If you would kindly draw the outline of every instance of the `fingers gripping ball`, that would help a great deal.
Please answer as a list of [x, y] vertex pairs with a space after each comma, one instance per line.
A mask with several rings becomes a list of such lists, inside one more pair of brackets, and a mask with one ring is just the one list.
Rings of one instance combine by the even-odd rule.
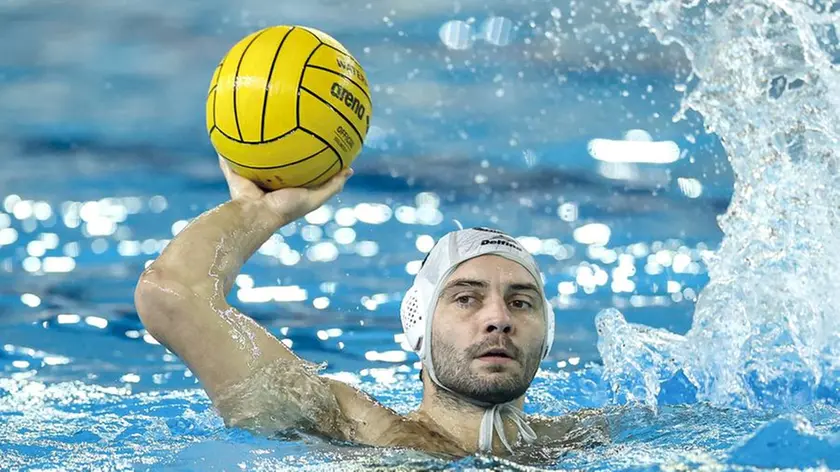
[[288, 187], [312, 187], [320, 185], [351, 164], [360, 152], [368, 131], [372, 108], [368, 83], [364, 70], [343, 45], [328, 35], [315, 29], [301, 26], [273, 26], [250, 34], [232, 47], [214, 71], [206, 104], [206, 123], [211, 142], [218, 154], [230, 164], [233, 171], [270, 190]]

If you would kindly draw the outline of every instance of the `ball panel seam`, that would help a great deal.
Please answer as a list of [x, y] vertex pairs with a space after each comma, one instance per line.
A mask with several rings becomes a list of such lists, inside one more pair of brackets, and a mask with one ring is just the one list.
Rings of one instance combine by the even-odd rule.
[[340, 73], [334, 70], [327, 68], [319, 66], [313, 65], [307, 65], [306, 68], [310, 68], [330, 73], [347, 80], [357, 87], [363, 94], [367, 99], [369, 103], [371, 103], [371, 99], [368, 93], [365, 89], [365, 87], [361, 85], [349, 76]]
[[347, 123], [354, 131], [357, 135], [360, 143], [364, 142], [362, 135], [350, 119], [334, 106], [327, 101], [310, 90], [304, 87], [300, 87], [300, 90], [307, 92], [310, 95], [323, 103], [329, 107], [337, 114], [343, 118]]
[[301, 185], [305, 187], [320, 179], [321, 178], [331, 170], [332, 170], [336, 163], [339, 163], [339, 159], [336, 159], [333, 163], [317, 176], [309, 181]]
[[283, 46], [286, 40], [295, 29], [295, 27], [293, 27], [287, 31], [277, 48], [269, 70], [269, 73], [267, 77], [265, 95], [263, 102], [261, 121], [260, 141], [265, 143], [265, 129], [266, 113], [270, 89], [271, 80], [278, 57]]
[[[304, 66], [301, 71], [298, 83], [298, 92], [296, 102], [296, 125], [300, 128], [300, 90], [303, 89], [302, 85], [303, 79], [305, 75], [306, 67], [309, 62], [318, 49], [325, 44], [321, 43], [312, 50], [304, 63]], [[320, 39], [317, 40], [320, 42]], [[302, 30], [306, 31], [305, 29]]]
[[320, 141], [334, 152], [340, 162], [341, 170], [345, 167], [341, 155], [333, 145], [325, 139], [321, 137], [315, 133], [303, 127], [298, 128], [314, 137]]
[[260, 145], [270, 143], [284, 138], [291, 134], [299, 128], [294, 128], [282, 134], [267, 140], [259, 141], [245, 141], [238, 138], [234, 136], [229, 135], [219, 128], [214, 125], [215, 129], [219, 131], [224, 137], [232, 141], [240, 144], [255, 145]]
[[267, 29], [264, 29], [255, 35], [249, 42], [244, 49], [239, 58], [239, 60], [235, 74], [233, 92], [233, 112], [240, 141], [245, 141], [240, 127], [237, 106], [237, 100], [238, 78], [240, 74], [240, 67], [249, 48]]
[[329, 149], [328, 147], [324, 147], [319, 150], [313, 154], [306, 157], [293, 162], [288, 163], [275, 166], [252, 166], [243, 164], [232, 160], [228, 158], [224, 158], [230, 161], [241, 167], [250, 169], [259, 170], [271, 170], [283, 168], [288, 167], [302, 163], [310, 159], [314, 158], [318, 156]]

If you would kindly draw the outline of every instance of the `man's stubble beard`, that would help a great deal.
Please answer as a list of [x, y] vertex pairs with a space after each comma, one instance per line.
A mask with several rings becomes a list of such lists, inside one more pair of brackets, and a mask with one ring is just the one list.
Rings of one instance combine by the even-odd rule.
[[[450, 345], [432, 342], [432, 360], [437, 378], [442, 385], [458, 394], [477, 401], [493, 404], [505, 403], [516, 399], [525, 394], [539, 366], [538, 353], [526, 353], [519, 349], [507, 338], [492, 338], [459, 353]], [[514, 354], [515, 362], [520, 365], [489, 365], [484, 369], [486, 373], [479, 373], [472, 370], [473, 362], [477, 356], [488, 349], [501, 345]]]

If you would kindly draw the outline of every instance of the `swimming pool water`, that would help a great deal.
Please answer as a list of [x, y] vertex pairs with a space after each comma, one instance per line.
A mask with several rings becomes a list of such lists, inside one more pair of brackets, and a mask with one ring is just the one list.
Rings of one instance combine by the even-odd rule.
[[[165, 210], [150, 203], [154, 195], [144, 194], [142, 207], [119, 225], [132, 230], [133, 238], [118, 243], [113, 237], [89, 238], [78, 228], [68, 228], [61, 213], [40, 224], [48, 227], [27, 234], [20, 220], [11, 221], [20, 239], [3, 250], [21, 266], [29, 256], [19, 249], [57, 239], [62, 243], [40, 258], [63, 257], [64, 244], [78, 243], [74, 269], [68, 274], [25, 275], [19, 267], [3, 275], [10, 289], [4, 296], [1, 415], [4, 456], [10, 467], [56, 468], [72, 457], [80, 469], [87, 464], [118, 467], [177, 464], [203, 469], [211, 464], [284, 464], [304, 451], [315, 462], [343, 456], [331, 448], [325, 452], [295, 443], [275, 444], [225, 430], [184, 365], [146, 335], [134, 312], [131, 295], [137, 275], [149, 258], [143, 251], [158, 247], [148, 240], [171, 237], [171, 225], [194, 214], [196, 200], [209, 207], [224, 198], [219, 179], [215, 188], [188, 190], [167, 198]], [[296, 286], [307, 294], [304, 301], [278, 303], [243, 303], [233, 294], [232, 301], [265, 324], [305, 359], [328, 364], [327, 372], [358, 383], [382, 401], [403, 412], [420, 402], [415, 360], [394, 337], [401, 332], [397, 312], [399, 295], [410, 280], [404, 265], [420, 256], [414, 243], [421, 234], [440, 235], [438, 228], [399, 223], [394, 216], [379, 225], [358, 222], [351, 226], [359, 242], [342, 246], [336, 263], [308, 261], [307, 250], [317, 246], [302, 239], [307, 225], [299, 225], [283, 240], [303, 256], [295, 266], [286, 266], [275, 256], [257, 255], [243, 270], [257, 286]], [[571, 300], [558, 319], [558, 347], [544, 367], [552, 382], [537, 398], [532, 411], [555, 415], [584, 406], [605, 405], [609, 387], [596, 386], [598, 370], [584, 369], [585, 377], [568, 377], [570, 372], [598, 359], [591, 320], [600, 305], [611, 303], [609, 295], [593, 293], [589, 300]], [[376, 200], [363, 176], [354, 177], [333, 212]], [[671, 306], [639, 307], [639, 319], [652, 320], [674, 329], [686, 324], [686, 318], [671, 320], [666, 315], [689, 311], [671, 300]], [[463, 224], [479, 224], [481, 217], [468, 217], [470, 202], [440, 202], [441, 215], [455, 214]], [[416, 208], [418, 192], [393, 190], [388, 208]], [[558, 264], [547, 265], [549, 283], [555, 290], [559, 282], [575, 280]], [[374, 241], [380, 252], [368, 257], [357, 254], [365, 248], [363, 241]], [[329, 298], [329, 307], [315, 308], [316, 299]], [[341, 229], [334, 223], [323, 225], [328, 233]], [[367, 451], [359, 463], [375, 461]], [[183, 186], [189, 188], [193, 181], [185, 179]], [[540, 225], [539, 214], [530, 220]], [[265, 449], [265, 456], [253, 455]]]
[[[696, 297], [709, 281], [703, 257], [718, 247], [721, 236], [716, 220], [729, 204], [733, 177], [719, 141], [705, 132], [699, 115], [673, 123], [689, 64], [674, 45], [661, 47], [630, 13], [611, 3], [490, 1], [472, 2], [367, 2], [362, 14], [348, 14], [357, 4], [325, 2], [288, 6], [253, 0], [232, 6], [219, 2], [153, 2], [116, 7], [92, 0], [69, 6], [14, 3], [0, 8], [0, 39], [13, 47], [0, 58], [0, 456], [0, 470], [232, 470], [413, 468], [426, 470], [519, 469], [525, 466], [481, 456], [448, 463], [409, 451], [387, 451], [332, 444], [310, 438], [260, 438], [224, 428], [187, 368], [144, 332], [133, 307], [132, 292], [140, 271], [190, 218], [228, 198], [202, 128], [203, 94], [217, 56], [246, 31], [272, 23], [310, 23], [331, 32], [359, 56], [375, 89], [371, 139], [346, 190], [324, 208], [287, 227], [247, 263], [230, 300], [265, 325], [304, 359], [327, 363], [326, 374], [354, 383], [400, 412], [410, 411], [421, 399], [415, 356], [402, 347], [397, 306], [429, 241], [460, 225], [494, 225], [522, 239], [541, 264], [558, 320], [555, 348], [529, 394], [528, 412], [557, 416], [583, 407], [603, 407], [610, 422], [612, 444], [579, 450], [545, 451], [546, 458], [527, 458], [536, 469], [636, 470], [840, 467], [840, 428], [836, 395], [829, 392], [816, 401], [747, 411], [694, 402], [689, 384], [677, 378], [666, 384], [655, 408], [614, 404], [613, 386], [603, 380], [594, 319], [599, 310], [615, 306], [632, 322], [683, 334], [690, 328]], [[593, 158], [592, 139], [675, 141], [683, 155], [673, 163], [608, 162]], [[260, 303], [254, 287], [278, 287], [277, 300]], [[478, 33], [466, 43], [454, 32], [466, 28]], [[43, 32], [44, 41], [22, 41], [29, 31]]]

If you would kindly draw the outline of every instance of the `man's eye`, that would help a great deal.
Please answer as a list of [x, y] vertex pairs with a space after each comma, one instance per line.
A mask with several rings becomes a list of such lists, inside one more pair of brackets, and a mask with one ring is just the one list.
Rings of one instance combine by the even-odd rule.
[[531, 303], [525, 300], [514, 300], [510, 303], [517, 309], [530, 309], [534, 306]]
[[467, 305], [471, 303], [471, 302], [476, 298], [470, 295], [460, 295], [454, 300], [458, 303], [462, 305]]

